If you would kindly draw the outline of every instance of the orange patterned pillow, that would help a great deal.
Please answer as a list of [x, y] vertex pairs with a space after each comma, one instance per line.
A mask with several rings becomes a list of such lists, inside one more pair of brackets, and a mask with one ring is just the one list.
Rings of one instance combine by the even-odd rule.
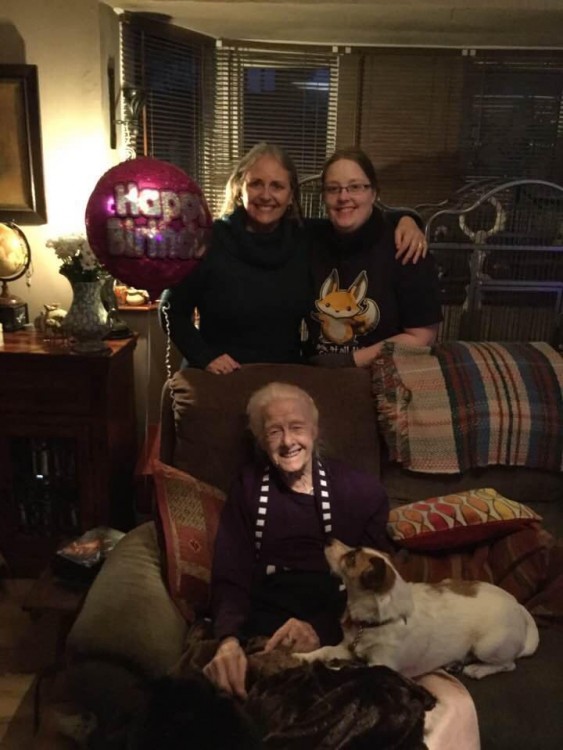
[[541, 521], [541, 517], [526, 505], [507, 499], [491, 488], [472, 490], [434, 498], [397, 507], [391, 510], [388, 525], [388, 533], [398, 546], [414, 550], [445, 551], [493, 539]]
[[206, 612], [208, 603], [213, 549], [220, 516], [226, 495], [216, 488], [201, 481], [188, 474], [156, 460], [153, 464], [158, 520], [164, 543], [167, 583], [170, 594], [186, 619], [190, 622]]

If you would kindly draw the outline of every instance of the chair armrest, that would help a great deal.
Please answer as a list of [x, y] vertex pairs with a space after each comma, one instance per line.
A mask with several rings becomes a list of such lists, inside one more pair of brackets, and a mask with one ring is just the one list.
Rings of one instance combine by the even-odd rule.
[[108, 656], [127, 661], [149, 676], [159, 676], [167, 672], [181, 657], [187, 628], [186, 623], [170, 597], [164, 583], [161, 572], [160, 555], [155, 526], [151, 521], [129, 532], [119, 543], [109, 556], [88, 593], [81, 611], [67, 639], [67, 649], [70, 657]]

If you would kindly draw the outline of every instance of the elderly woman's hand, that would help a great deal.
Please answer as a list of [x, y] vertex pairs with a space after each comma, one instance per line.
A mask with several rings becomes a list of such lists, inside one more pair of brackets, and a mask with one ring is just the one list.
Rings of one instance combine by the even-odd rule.
[[402, 264], [404, 265], [411, 261], [415, 264], [421, 257], [424, 258], [428, 252], [428, 247], [424, 233], [420, 229], [412, 217], [408, 216], [403, 216], [399, 221], [395, 230], [396, 258], [401, 260]]
[[213, 659], [203, 669], [204, 675], [218, 687], [233, 695], [246, 699], [247, 695], [245, 684], [247, 668], [247, 657], [238, 640], [233, 636], [222, 641]]
[[205, 370], [216, 374], [228, 374], [240, 368], [240, 364], [227, 354], [223, 354], [213, 360], [206, 366]]
[[313, 627], [308, 623], [294, 618], [290, 618], [272, 635], [266, 644], [264, 651], [269, 652], [281, 645], [286, 646], [293, 652], [301, 652], [306, 653], [314, 650], [320, 647], [320, 642], [317, 634]]

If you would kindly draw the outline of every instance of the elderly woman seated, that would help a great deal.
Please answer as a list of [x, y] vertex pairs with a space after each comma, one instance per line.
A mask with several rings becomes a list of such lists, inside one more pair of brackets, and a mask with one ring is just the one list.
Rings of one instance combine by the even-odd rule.
[[[351, 546], [368, 546], [392, 552], [392, 546], [386, 535], [389, 500], [377, 477], [321, 456], [318, 449], [318, 411], [311, 397], [301, 389], [285, 383], [271, 383], [252, 394], [247, 407], [250, 428], [262, 452], [253, 464], [245, 467], [229, 493], [221, 518], [215, 546], [212, 580], [212, 627], [218, 645], [214, 657], [204, 666], [204, 674], [221, 689], [243, 699], [247, 698], [248, 640], [256, 636], [265, 636], [265, 654], [281, 648], [287, 652], [306, 652], [341, 641], [340, 619], [345, 605], [345, 590], [329, 571], [323, 550], [328, 537], [336, 537]], [[437, 697], [437, 706], [426, 715], [424, 740], [429, 748], [444, 750], [454, 746], [460, 750], [480, 747], [474, 704], [463, 686], [444, 672], [421, 677], [417, 682]], [[373, 680], [378, 679], [378, 668], [374, 668]]]

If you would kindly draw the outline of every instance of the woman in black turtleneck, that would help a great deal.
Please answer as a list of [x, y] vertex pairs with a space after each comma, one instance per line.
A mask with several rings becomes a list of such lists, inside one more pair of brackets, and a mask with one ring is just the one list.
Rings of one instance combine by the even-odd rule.
[[[267, 362], [299, 362], [301, 357], [300, 326], [310, 304], [311, 292], [306, 241], [300, 216], [298, 179], [294, 164], [280, 148], [266, 144], [258, 144], [239, 162], [227, 184], [223, 218], [214, 222], [211, 246], [197, 269], [180, 284], [164, 293], [161, 302], [161, 322], [166, 325], [164, 309], [167, 302], [171, 337], [189, 365], [220, 374], [231, 372], [246, 363]], [[192, 318], [195, 307], [199, 310], [200, 322], [199, 330], [193, 325]]]
[[[214, 222], [211, 246], [198, 268], [181, 283], [163, 294], [160, 309], [161, 322], [188, 364], [219, 374], [230, 373], [244, 363], [302, 362], [301, 322], [308, 316], [315, 293], [311, 284], [309, 249], [310, 238], [301, 218], [297, 172], [290, 158], [280, 148], [262, 142], [254, 147], [238, 163], [227, 184], [223, 218]], [[416, 249], [422, 237], [411, 218], [404, 217], [412, 226], [397, 229], [400, 250]], [[199, 330], [192, 319], [195, 308], [199, 311]]]
[[374, 204], [377, 196], [377, 182], [375, 170], [367, 155], [357, 148], [339, 150], [326, 162], [322, 174], [323, 195], [329, 219], [310, 225], [310, 247], [315, 304], [306, 319], [310, 334], [309, 344], [313, 361], [328, 366], [368, 366], [379, 352], [383, 341], [388, 340], [418, 346], [434, 343], [439, 322], [442, 320], [437, 273], [431, 255], [407, 265], [397, 261], [393, 227]]

